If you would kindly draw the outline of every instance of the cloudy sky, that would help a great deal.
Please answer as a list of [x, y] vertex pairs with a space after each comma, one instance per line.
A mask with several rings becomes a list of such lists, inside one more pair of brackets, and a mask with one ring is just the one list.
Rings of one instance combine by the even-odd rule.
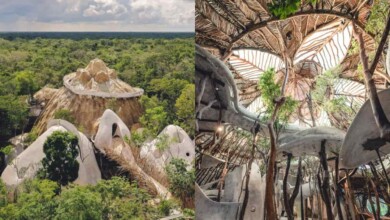
[[0, 0], [0, 31], [127, 31], [163, 31], [194, 32], [194, 4], [195, 0]]

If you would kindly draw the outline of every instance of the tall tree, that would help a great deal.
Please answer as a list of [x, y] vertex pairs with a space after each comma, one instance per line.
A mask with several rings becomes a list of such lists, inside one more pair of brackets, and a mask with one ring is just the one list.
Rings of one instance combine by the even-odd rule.
[[7, 135], [11, 135], [13, 130], [15, 136], [17, 130], [23, 130], [27, 122], [28, 113], [28, 109], [27, 104], [23, 99], [13, 95], [8, 95], [4, 96], [0, 96], [0, 130], [0, 134]]
[[78, 140], [76, 136], [69, 132], [58, 131], [54, 131], [47, 139], [44, 144], [43, 149], [46, 156], [42, 161], [44, 174], [47, 178], [56, 182], [62, 185], [66, 185], [70, 182], [74, 181], [78, 176], [79, 164], [76, 159], [79, 153], [78, 150]]
[[189, 135], [193, 137], [195, 134], [195, 126], [194, 128], [195, 123], [194, 118], [195, 118], [194, 114], [195, 110], [195, 85], [193, 84], [187, 84], [176, 101], [175, 105], [176, 111], [176, 115], [178, 119], [178, 125], [182, 127]]

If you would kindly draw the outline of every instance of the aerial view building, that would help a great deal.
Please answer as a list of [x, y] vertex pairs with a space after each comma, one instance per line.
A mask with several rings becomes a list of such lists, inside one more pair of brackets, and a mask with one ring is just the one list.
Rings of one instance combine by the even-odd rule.
[[195, 189], [196, 215], [198, 219], [389, 219], [389, 143], [390, 92], [388, 88], [390, 67], [389, 44], [389, 1], [380, 1], [208, 1], [198, 0], [196, 4], [196, 56], [195, 60], [196, 110], [196, 184]]

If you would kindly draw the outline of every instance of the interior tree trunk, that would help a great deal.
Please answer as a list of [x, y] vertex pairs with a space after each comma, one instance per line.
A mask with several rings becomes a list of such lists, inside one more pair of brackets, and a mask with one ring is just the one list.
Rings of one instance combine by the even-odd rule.
[[362, 33], [357, 31], [357, 28], [354, 28], [354, 36], [357, 40], [359, 44], [360, 48], [360, 58], [363, 65], [363, 69], [367, 91], [370, 101], [376, 123], [380, 131], [380, 138], [390, 141], [390, 123], [387, 118], [381, 105], [377, 92], [374, 80], [373, 80], [372, 76], [376, 67], [377, 62], [378, 62], [383, 50], [384, 44], [387, 38], [389, 32], [390, 26], [390, 21], [389, 23], [390, 16], [388, 16], [386, 27], [383, 33], [383, 35], [375, 56], [374, 60], [370, 68], [368, 62], [368, 57], [367, 57], [363, 38]]
[[328, 168], [326, 151], [325, 146], [326, 140], [322, 140], [324, 141], [321, 141], [321, 150], [319, 154], [321, 165], [323, 169], [323, 184], [319, 186], [321, 186], [321, 192], [323, 200], [326, 206], [327, 215], [327, 219], [334, 219], [333, 216], [331, 204], [329, 189], [329, 177], [330, 177]]
[[283, 197], [285, 209], [286, 212], [289, 220], [292, 220], [293, 218], [293, 213], [289, 204], [289, 198], [287, 190], [288, 178], [290, 166], [292, 155], [293, 154], [289, 154], [291, 153], [287, 154], [287, 162], [284, 179], [283, 180]]
[[276, 147], [277, 143], [275, 130], [274, 127], [275, 120], [278, 112], [280, 108], [283, 104], [285, 102], [285, 98], [283, 97], [278, 100], [275, 101], [275, 107], [271, 120], [267, 125], [269, 130], [271, 147], [270, 150], [270, 155], [267, 172], [266, 179], [266, 186], [265, 201], [267, 201], [265, 204], [266, 209], [266, 213], [267, 219], [277, 219], [277, 215], [274, 204], [274, 171], [276, 156]]

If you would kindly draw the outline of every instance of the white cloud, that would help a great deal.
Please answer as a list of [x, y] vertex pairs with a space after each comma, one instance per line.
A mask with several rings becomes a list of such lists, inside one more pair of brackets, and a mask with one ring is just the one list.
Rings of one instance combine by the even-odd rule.
[[98, 7], [94, 5], [90, 5], [87, 9], [84, 10], [83, 15], [83, 16], [88, 17], [93, 16], [97, 16], [105, 14], [105, 11], [103, 10], [98, 9]]
[[127, 8], [124, 4], [119, 3], [115, 0], [93, 0], [95, 1], [91, 4], [90, 4], [88, 8], [84, 10], [83, 15], [87, 17], [90, 16], [97, 16], [107, 14], [115, 15], [115, 17], [118, 17], [128, 12]]
[[154, 0], [152, 4], [148, 1], [140, 0], [134, 0], [130, 2], [130, 6], [133, 12], [141, 19], [147, 19], [149, 14], [153, 19], [154, 15], [159, 14], [161, 20], [168, 24], [175, 25], [194, 22], [194, 6], [195, 8], [194, 2], [190, 1], [176, 0]]
[[[9, 31], [16, 30], [20, 31], [21, 23], [31, 23], [31, 26], [27, 25], [25, 28], [37, 27], [38, 23], [45, 27], [53, 28], [55, 24], [59, 25], [58, 29], [61, 30], [66, 26], [68, 28], [75, 27], [75, 30], [81, 30], [81, 23], [84, 29], [88, 26], [87, 30], [94, 29], [99, 29], [100, 31], [105, 28], [109, 31], [119, 27], [126, 28], [121, 31], [136, 31], [140, 30], [145, 31], [145, 28], [150, 28], [150, 31], [160, 30], [167, 31], [176, 30], [189, 31], [194, 31], [194, 24], [195, 20], [194, 15], [194, 1], [184, 0], [58, 0], [54, 1], [50, 0], [14, 0], [0, 6], [0, 31]], [[33, 26], [32, 22], [35, 22]]]
[[63, 7], [65, 8], [65, 12], [70, 13], [76, 13], [80, 11], [81, 7], [82, 0], [57, 0], [58, 4], [59, 2], [59, 7]]

